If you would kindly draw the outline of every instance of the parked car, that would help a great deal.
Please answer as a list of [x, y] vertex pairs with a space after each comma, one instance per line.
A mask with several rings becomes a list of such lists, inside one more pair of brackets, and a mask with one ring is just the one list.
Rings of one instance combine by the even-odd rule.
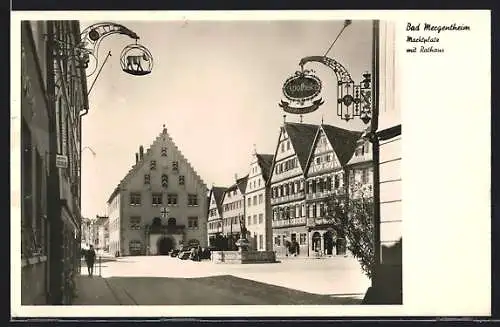
[[178, 258], [182, 260], [186, 260], [190, 258], [191, 253], [191, 249], [187, 247], [185, 247], [181, 249], [178, 254]]

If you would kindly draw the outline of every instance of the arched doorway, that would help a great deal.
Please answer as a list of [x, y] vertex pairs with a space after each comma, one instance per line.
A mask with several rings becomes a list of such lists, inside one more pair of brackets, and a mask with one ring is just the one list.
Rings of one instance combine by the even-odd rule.
[[166, 255], [170, 252], [169, 251], [175, 248], [175, 240], [169, 237], [162, 237], [160, 238], [159, 238], [156, 245], [157, 245], [157, 253], [160, 255]]
[[324, 245], [325, 253], [328, 255], [332, 255], [333, 251], [334, 242], [333, 239], [333, 234], [331, 231], [327, 231], [324, 235]]
[[319, 232], [314, 232], [313, 236], [312, 237], [312, 251], [320, 251], [321, 249], [321, 236]]

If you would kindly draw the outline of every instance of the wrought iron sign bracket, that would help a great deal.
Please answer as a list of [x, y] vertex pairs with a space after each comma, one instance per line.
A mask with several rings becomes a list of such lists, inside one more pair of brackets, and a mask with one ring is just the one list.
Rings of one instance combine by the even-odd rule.
[[134, 43], [129, 45], [123, 49], [120, 59], [120, 63], [123, 71], [129, 74], [137, 76], [145, 75], [151, 73], [153, 62], [153, 57], [147, 48], [137, 43], [140, 38], [135, 32], [120, 24], [109, 22], [103, 22], [94, 24], [84, 29], [80, 35], [80, 39], [76, 45], [67, 42], [59, 39], [53, 39], [53, 44], [54, 54], [55, 58], [64, 62], [70, 58], [75, 58], [78, 63], [77, 68], [82, 68], [86, 70], [86, 77], [93, 75], [97, 71], [99, 64], [99, 47], [102, 41], [107, 37], [111, 35], [119, 34], [127, 36], [135, 41]]
[[332, 69], [336, 76], [338, 81], [337, 92], [338, 96], [337, 101], [337, 115], [342, 119], [348, 121], [358, 116], [366, 125], [370, 122], [372, 117], [372, 78], [371, 74], [367, 72], [363, 74], [363, 79], [359, 84], [355, 84], [349, 73], [345, 68], [345, 67], [335, 60], [325, 56], [311, 56], [301, 59], [299, 64], [303, 70], [304, 65], [309, 62], [318, 62]]

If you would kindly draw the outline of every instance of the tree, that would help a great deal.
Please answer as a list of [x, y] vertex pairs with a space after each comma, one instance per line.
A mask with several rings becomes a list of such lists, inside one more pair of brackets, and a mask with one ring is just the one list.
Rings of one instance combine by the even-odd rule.
[[346, 239], [348, 244], [347, 248], [360, 263], [362, 269], [367, 276], [371, 278], [375, 262], [374, 251], [374, 225], [373, 221], [374, 213], [373, 197], [367, 197], [361, 185], [355, 183], [353, 190], [348, 200], [344, 197], [337, 195], [330, 197], [327, 203], [327, 210], [326, 217], [330, 219], [337, 233], [337, 238], [342, 238]]

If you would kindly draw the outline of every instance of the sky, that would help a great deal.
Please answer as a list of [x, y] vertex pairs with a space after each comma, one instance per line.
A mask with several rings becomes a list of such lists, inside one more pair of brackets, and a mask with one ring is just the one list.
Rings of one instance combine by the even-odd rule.
[[[344, 21], [188, 21], [117, 21], [140, 35], [139, 43], [148, 48], [153, 55], [154, 63], [152, 74], [134, 77], [122, 71], [119, 60], [122, 49], [135, 41], [123, 35], [113, 35], [103, 39], [99, 49], [100, 62], [110, 50], [112, 54], [103, 68], [89, 96], [89, 113], [83, 117], [82, 154], [82, 216], [91, 218], [106, 213], [106, 202], [112, 192], [134, 163], [140, 145], [147, 149], [165, 125], [170, 136], [207, 185], [226, 186], [234, 183], [234, 175], [242, 176], [248, 173], [254, 143], [258, 153], [274, 154], [284, 113], [278, 105], [281, 99], [283, 82], [298, 70], [300, 59], [307, 56], [324, 54], [342, 28]], [[372, 70], [372, 21], [354, 21], [344, 31], [328, 54], [347, 68], [356, 84], [360, 81], [364, 72]], [[313, 69], [323, 83], [322, 97], [325, 102], [317, 111], [303, 116], [303, 123], [319, 124], [323, 118], [324, 123], [359, 131], [364, 125], [358, 120], [346, 123], [336, 116], [336, 78], [331, 70], [317, 63], [309, 63], [305, 68]], [[286, 122], [299, 122], [298, 115], [286, 114]], [[81, 21], [81, 30], [97, 21]], [[95, 78], [95, 74], [88, 78], [89, 88]]]

